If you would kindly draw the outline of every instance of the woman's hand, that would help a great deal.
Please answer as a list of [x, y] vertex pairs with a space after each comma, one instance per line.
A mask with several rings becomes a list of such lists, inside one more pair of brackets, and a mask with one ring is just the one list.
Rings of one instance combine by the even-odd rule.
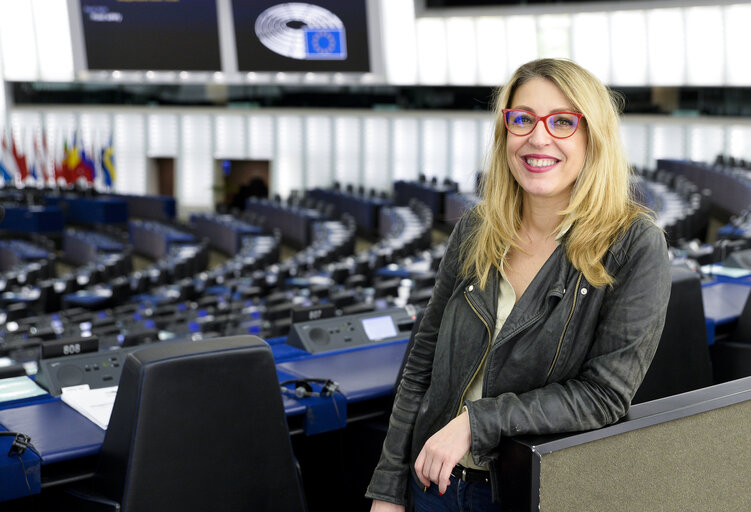
[[471, 433], [468, 414], [465, 410], [440, 430], [428, 439], [417, 457], [415, 464], [415, 470], [419, 480], [426, 488], [433, 482], [439, 485], [439, 493], [443, 494], [450, 483], [450, 475], [453, 468], [471, 447]]
[[373, 500], [370, 512], [405, 512], [405, 508], [404, 506], [378, 500]]

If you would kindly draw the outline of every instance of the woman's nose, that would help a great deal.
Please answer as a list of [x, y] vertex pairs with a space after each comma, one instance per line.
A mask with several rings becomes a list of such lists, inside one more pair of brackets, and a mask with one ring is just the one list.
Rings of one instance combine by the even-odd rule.
[[544, 125], [544, 121], [538, 120], [532, 132], [529, 137], [529, 142], [535, 145], [539, 146], [549, 144], [552, 138]]

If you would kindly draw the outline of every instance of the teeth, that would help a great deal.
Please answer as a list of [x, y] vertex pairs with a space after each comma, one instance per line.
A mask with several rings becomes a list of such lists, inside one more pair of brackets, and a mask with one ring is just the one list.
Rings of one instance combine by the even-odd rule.
[[526, 160], [527, 164], [534, 167], [545, 167], [553, 165], [557, 162], [555, 159], [544, 159], [532, 158], [528, 157], [524, 160]]

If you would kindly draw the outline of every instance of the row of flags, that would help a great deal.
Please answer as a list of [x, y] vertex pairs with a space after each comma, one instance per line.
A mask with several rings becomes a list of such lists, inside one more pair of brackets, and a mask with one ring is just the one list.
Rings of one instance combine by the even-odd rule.
[[33, 136], [32, 148], [28, 155], [19, 150], [13, 137], [3, 133], [0, 142], [0, 185], [33, 186], [64, 186], [76, 184], [96, 188], [112, 189], [116, 179], [114, 152], [111, 136], [106, 144], [96, 150], [84, 148], [77, 133], [73, 135], [72, 141], [64, 140], [62, 151], [51, 151], [48, 147], [44, 131]]

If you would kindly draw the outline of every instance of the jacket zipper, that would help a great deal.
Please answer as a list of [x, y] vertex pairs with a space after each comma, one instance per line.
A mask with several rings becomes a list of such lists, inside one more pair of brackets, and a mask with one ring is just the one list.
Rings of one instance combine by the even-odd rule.
[[488, 324], [473, 305], [468, 296], [466, 290], [464, 293], [465, 298], [473, 311], [484, 324], [488, 333], [488, 343], [480, 363], [475, 370], [467, 385], [464, 389], [460, 399], [457, 414], [457, 417], [461, 412], [466, 394], [471, 384], [475, 379], [480, 369], [488, 356], [492, 342], [492, 334], [488, 325]]
[[579, 288], [582, 276], [582, 274], [580, 271], [576, 284], [574, 288], [574, 297], [572, 307], [565, 324], [557, 346], [554, 358], [548, 371], [546, 377], [546, 384], [550, 377], [559, 357], [562, 344], [567, 328], [572, 318], [577, 301], [578, 295], [577, 291]]

